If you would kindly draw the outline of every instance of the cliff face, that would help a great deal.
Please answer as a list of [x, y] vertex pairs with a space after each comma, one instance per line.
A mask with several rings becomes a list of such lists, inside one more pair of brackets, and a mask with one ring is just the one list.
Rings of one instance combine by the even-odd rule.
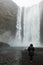
[[[11, 34], [14, 34], [15, 35], [16, 34], [16, 21], [17, 21], [17, 12], [18, 12], [18, 6], [16, 5], [16, 3], [13, 2], [12, 0], [0, 0], [0, 42], [1, 44], [0, 44], [0, 46], [2, 45], [2, 46], [5, 45], [4, 43], [8, 44], [9, 38], [10, 38]], [[1, 43], [1, 42], [3, 42]], [[2, 44], [3, 43], [3, 44]]]
[[17, 12], [18, 8], [16, 4], [14, 3], [12, 2], [14, 1], [8, 0], [0, 0], [0, 32], [1, 34], [3, 30], [4, 31], [8, 30], [12, 31], [16, 29], [16, 24], [17, 16]]
[[40, 40], [42, 44], [43, 42], [43, 1], [41, 1], [40, 4]]

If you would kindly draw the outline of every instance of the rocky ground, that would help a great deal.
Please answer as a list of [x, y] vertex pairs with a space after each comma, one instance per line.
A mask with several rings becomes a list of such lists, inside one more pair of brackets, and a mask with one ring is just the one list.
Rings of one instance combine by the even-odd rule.
[[17, 48], [13, 48], [9, 47], [11, 48], [8, 47], [6, 48], [0, 48], [0, 65], [20, 65], [21, 53], [21, 48], [20, 50]]
[[30, 62], [27, 49], [24, 50], [23, 48], [18, 48], [14, 47], [16, 48], [12, 47], [14, 48], [9, 47], [11, 48], [7, 47], [9, 48], [0, 48], [0, 65], [43, 65], [43, 49], [37, 49], [36, 48], [35, 53], [32, 63]]
[[33, 60], [34, 61], [30, 62], [28, 52], [27, 50], [26, 50], [22, 52], [22, 57], [20, 63], [20, 65], [43, 65], [43, 51], [38, 51], [36, 52], [35, 50], [35, 56], [34, 54]]

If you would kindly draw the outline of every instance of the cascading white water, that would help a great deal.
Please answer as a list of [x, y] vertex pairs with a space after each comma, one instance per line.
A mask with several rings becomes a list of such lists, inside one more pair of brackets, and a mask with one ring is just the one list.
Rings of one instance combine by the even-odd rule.
[[40, 18], [39, 11], [39, 7], [40, 6], [36, 5], [31, 8], [26, 8], [28, 9], [25, 8], [24, 23], [24, 41], [27, 43], [25, 45], [27, 46], [31, 43], [35, 44], [34, 45], [34, 46], [38, 46], [40, 37]]
[[33, 7], [29, 7], [25, 8], [27, 7], [19, 8], [18, 8], [17, 21], [17, 25], [16, 26], [17, 30], [15, 38], [12, 37], [10, 42], [11, 46], [24, 46], [25, 47], [30, 45], [31, 42], [35, 47], [42, 47], [42, 45], [40, 43], [40, 11], [39, 4], [36, 5], [32, 6]]
[[[34, 44], [34, 46], [39, 46], [39, 39], [40, 39], [40, 15], [39, 15], [39, 5], [36, 5], [30, 8], [27, 7], [27, 8], [22, 8], [18, 10], [18, 15], [17, 15], [17, 24], [16, 27], [17, 27], [17, 33], [16, 33], [15, 42], [16, 42], [15, 47], [17, 43], [17, 46], [28, 46], [30, 43], [33, 43]], [[21, 43], [21, 40], [23, 36], [23, 39]], [[21, 33], [25, 35], [21, 35]], [[22, 24], [21, 22], [23, 22]], [[22, 11], [22, 10], [24, 10]], [[24, 13], [23, 12], [24, 12]], [[23, 15], [22, 15], [23, 14]], [[23, 30], [22, 29], [23, 29]]]

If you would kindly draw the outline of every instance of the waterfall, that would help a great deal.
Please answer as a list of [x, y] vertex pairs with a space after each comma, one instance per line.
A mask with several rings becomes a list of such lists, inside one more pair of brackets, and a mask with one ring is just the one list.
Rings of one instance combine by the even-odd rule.
[[24, 8], [18, 8], [17, 20], [17, 26], [16, 24], [17, 32], [15, 39], [16, 41], [17, 39], [22, 42], [23, 42], [23, 35], [24, 31], [23, 33], [23, 28], [24, 16]]
[[[36, 47], [39, 43], [40, 35], [40, 19], [39, 10], [39, 6], [37, 5], [32, 6], [34, 7], [29, 8], [25, 8], [24, 13], [24, 41], [23, 41], [26, 46], [27, 46], [31, 43], [33, 43], [35, 47], [36, 44]], [[37, 11], [36, 12], [36, 10], [37, 10]]]
[[23, 35], [24, 31], [24, 7], [22, 7], [21, 18], [21, 41], [23, 41], [24, 33]]
[[17, 28], [15, 39], [13, 38], [10, 42], [11, 45], [16, 46], [29, 46], [31, 42], [35, 47], [37, 47], [41, 45], [39, 39], [40, 41], [40, 16], [39, 5], [38, 4], [31, 7], [29, 7], [25, 8], [27, 7], [19, 8], [18, 8], [17, 21], [16, 29]]
[[21, 9], [19, 7], [17, 17], [17, 23], [16, 28], [17, 26], [17, 32], [16, 37], [17, 35], [20, 40], [21, 38], [21, 34], [20, 36], [21, 28]]
[[[20, 8], [18, 9], [17, 22], [17, 26], [16, 24], [17, 29], [17, 33], [15, 39], [17, 41], [14, 41], [18, 44], [17, 45], [19, 44], [21, 46], [27, 46], [31, 43], [32, 43], [37, 46], [38, 42], [39, 44], [40, 32], [40, 22], [39, 11], [39, 7], [40, 6], [36, 5], [30, 8], [28, 7], [26, 8], [22, 7], [24, 8]], [[37, 13], [36, 11], [37, 9]], [[21, 43], [21, 41], [22, 41], [22, 42]], [[22, 43], [23, 43], [23, 44], [22, 45]]]
[[17, 25], [16, 26], [17, 30], [15, 40], [15, 41], [18, 46], [18, 42], [20, 45], [21, 41], [21, 14], [22, 8], [18, 8], [17, 20]]

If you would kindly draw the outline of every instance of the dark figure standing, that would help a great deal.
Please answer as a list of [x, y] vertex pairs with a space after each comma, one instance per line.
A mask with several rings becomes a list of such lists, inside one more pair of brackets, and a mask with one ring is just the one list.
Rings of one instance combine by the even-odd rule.
[[34, 50], [33, 44], [29, 44], [31, 45], [28, 47], [29, 57], [30, 55], [30, 61], [34, 60], [33, 59], [34, 53], [35, 48]]

